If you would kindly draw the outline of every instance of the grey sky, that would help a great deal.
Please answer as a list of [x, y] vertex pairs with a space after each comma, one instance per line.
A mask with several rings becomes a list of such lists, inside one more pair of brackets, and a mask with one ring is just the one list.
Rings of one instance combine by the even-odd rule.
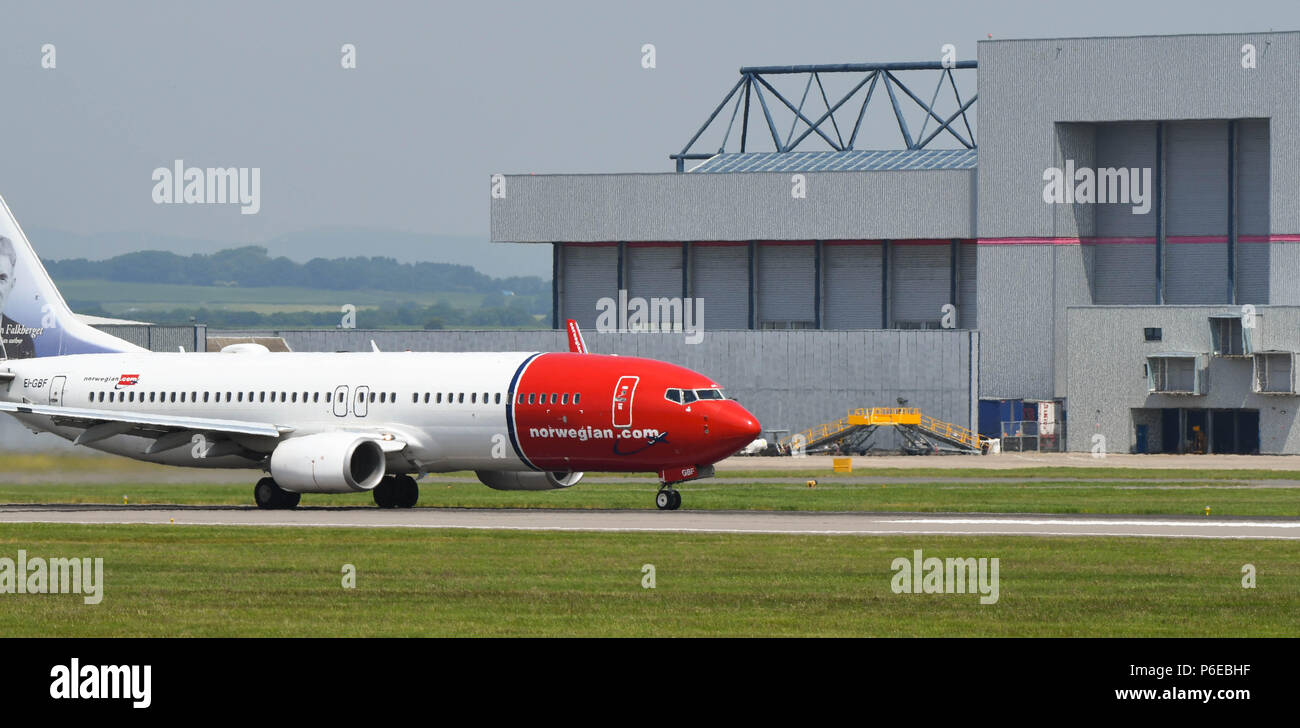
[[[956, 43], [959, 58], [975, 58], [975, 42], [990, 33], [996, 38], [1290, 30], [1299, 27], [1294, 0], [1256, 3], [1020, 2], [997, 3], [655, 2], [637, 3], [367, 3], [363, 2], [79, 3], [7, 4], [0, 16], [0, 86], [6, 100], [0, 119], [5, 148], [0, 166], [0, 191], [25, 227], [88, 234], [131, 232], [212, 240], [216, 246], [257, 242], [316, 228], [367, 228], [487, 239], [490, 173], [669, 171], [666, 155], [682, 145], [747, 64], [936, 59], [942, 43]], [[240, 215], [235, 205], [153, 205], [151, 171], [178, 158], [197, 166], [261, 167], [263, 205], [258, 215]], [[505, 249], [504, 256], [549, 277], [549, 251]], [[358, 69], [340, 69], [340, 45], [357, 45]], [[648, 41], [657, 47], [657, 69], [642, 70], [640, 47]], [[57, 45], [57, 70], [40, 68], [41, 44]], [[448, 259], [447, 251], [432, 249], [427, 259]]]

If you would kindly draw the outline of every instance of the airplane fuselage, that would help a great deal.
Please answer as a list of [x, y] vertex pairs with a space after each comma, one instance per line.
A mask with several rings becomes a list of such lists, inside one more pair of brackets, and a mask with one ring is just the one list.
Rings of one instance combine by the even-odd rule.
[[[758, 435], [758, 421], [738, 403], [723, 398], [716, 383], [689, 369], [649, 359], [589, 354], [517, 352], [497, 353], [115, 353], [60, 356], [4, 362], [15, 377], [0, 391], [6, 401], [82, 409], [272, 424], [288, 438], [333, 431], [354, 431], [402, 442], [406, 447], [388, 453], [389, 473], [476, 471], [598, 471], [653, 472], [708, 465], [733, 454]], [[134, 433], [110, 435], [85, 444], [96, 449], [141, 460], [192, 467], [261, 467], [278, 442], [275, 437], [224, 433], [207, 439], [199, 427], [183, 445], [157, 451], [156, 436]], [[53, 414], [15, 414], [30, 427], [74, 440], [87, 429], [82, 422]]]

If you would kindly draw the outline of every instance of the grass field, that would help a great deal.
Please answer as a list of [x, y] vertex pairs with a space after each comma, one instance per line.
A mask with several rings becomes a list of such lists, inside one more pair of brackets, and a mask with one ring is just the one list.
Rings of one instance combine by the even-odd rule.
[[[1287, 542], [999, 537], [802, 537], [788, 536], [307, 529], [9, 524], [0, 529], [0, 556], [15, 558], [20, 547], [33, 556], [103, 557], [105, 585], [101, 604], [85, 605], [79, 595], [0, 595], [0, 635], [17, 636], [469, 636], [479, 635], [674, 636], [754, 635], [759, 636], [1296, 636], [1295, 605], [1300, 593], [1300, 547]], [[982, 606], [976, 594], [893, 594], [890, 562], [919, 548], [928, 556], [1000, 559], [999, 600]], [[1241, 568], [1249, 562], [1257, 568], [1258, 588], [1242, 589]], [[356, 589], [341, 588], [343, 564], [356, 567]], [[642, 588], [643, 564], [654, 564], [656, 589]]]

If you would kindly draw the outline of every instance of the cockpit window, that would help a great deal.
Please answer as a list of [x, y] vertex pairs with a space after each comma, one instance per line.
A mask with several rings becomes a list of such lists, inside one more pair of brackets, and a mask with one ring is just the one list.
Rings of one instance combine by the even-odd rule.
[[721, 400], [726, 398], [719, 389], [700, 389], [695, 391], [695, 395], [701, 400]]
[[682, 404], [689, 404], [696, 401], [697, 397], [695, 391], [691, 390], [682, 390]]
[[680, 389], [670, 388], [665, 392], [665, 398], [670, 401], [680, 404], [682, 393]]

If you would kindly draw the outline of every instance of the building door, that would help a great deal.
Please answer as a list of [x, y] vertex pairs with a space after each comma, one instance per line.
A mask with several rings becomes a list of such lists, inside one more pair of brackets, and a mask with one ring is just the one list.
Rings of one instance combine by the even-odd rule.
[[1214, 410], [1211, 415], [1210, 437], [1211, 441], [1211, 453], [1240, 453], [1239, 446], [1237, 439], [1237, 410]]
[[1161, 452], [1171, 454], [1180, 452], [1182, 439], [1180, 431], [1180, 411], [1175, 408], [1163, 408], [1161, 412]]
[[1136, 452], [1139, 454], [1148, 454], [1148, 425], [1139, 423], [1136, 427]]
[[1259, 410], [1239, 410], [1237, 420], [1237, 432], [1238, 452], [1245, 454], [1258, 454], [1260, 450], [1259, 433]]
[[1186, 409], [1184, 418], [1186, 425], [1184, 435], [1186, 444], [1184, 452], [1196, 454], [1204, 454], [1209, 452], [1208, 430], [1209, 420], [1207, 411], [1203, 409]]

